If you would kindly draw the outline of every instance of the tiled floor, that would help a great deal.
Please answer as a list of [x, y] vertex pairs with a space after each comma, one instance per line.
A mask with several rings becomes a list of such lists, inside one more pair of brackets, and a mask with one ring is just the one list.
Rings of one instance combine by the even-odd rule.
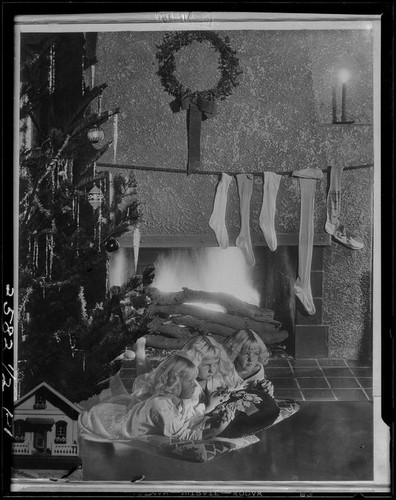
[[282, 398], [288, 398], [305, 401], [363, 401], [372, 400], [372, 367], [368, 364], [354, 360], [322, 358], [312, 359], [271, 359], [265, 369], [266, 377], [273, 382], [275, 389], [275, 397]]

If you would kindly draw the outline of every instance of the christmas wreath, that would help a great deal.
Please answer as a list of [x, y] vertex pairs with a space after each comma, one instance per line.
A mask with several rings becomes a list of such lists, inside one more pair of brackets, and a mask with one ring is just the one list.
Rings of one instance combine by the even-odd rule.
[[198, 32], [175, 32], [166, 34], [163, 43], [156, 47], [160, 50], [156, 53], [156, 57], [159, 62], [159, 68], [157, 74], [161, 77], [161, 82], [167, 92], [177, 99], [181, 99], [186, 92], [192, 91], [186, 87], [176, 78], [175, 73], [176, 68], [175, 55], [181, 48], [188, 46], [195, 41], [201, 43], [205, 41], [210, 42], [212, 46], [219, 54], [219, 67], [221, 74], [219, 81], [215, 87], [207, 90], [193, 92], [198, 97], [211, 100], [216, 99], [224, 100], [233, 93], [233, 88], [239, 85], [237, 78], [242, 72], [239, 68], [239, 61], [234, 50], [230, 46], [229, 36], [225, 36], [224, 39], [212, 31], [202, 31]]
[[[234, 88], [239, 85], [237, 78], [242, 72], [239, 68], [239, 61], [234, 50], [230, 47], [230, 42], [227, 36], [223, 38], [211, 31], [201, 31], [197, 32], [173, 32], [165, 35], [163, 43], [157, 46], [158, 50], [156, 57], [159, 62], [159, 68], [157, 73], [165, 90], [176, 99], [170, 105], [173, 112], [187, 110], [188, 125], [188, 165], [189, 171], [200, 167], [200, 135], [201, 121], [208, 119], [214, 115], [216, 99], [224, 100], [232, 94]], [[175, 55], [181, 48], [188, 46], [194, 41], [202, 43], [207, 40], [219, 54], [219, 62], [220, 78], [214, 88], [193, 91], [181, 83], [175, 75], [176, 68]]]

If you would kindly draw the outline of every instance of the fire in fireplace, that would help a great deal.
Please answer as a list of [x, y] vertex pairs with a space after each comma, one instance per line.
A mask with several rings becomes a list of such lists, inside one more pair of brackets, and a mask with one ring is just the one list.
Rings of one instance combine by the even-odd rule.
[[[187, 333], [209, 332], [217, 336], [228, 336], [234, 329], [251, 328], [260, 333], [264, 341], [271, 344], [285, 343], [288, 351], [292, 353], [290, 338], [293, 332], [294, 304], [288, 291], [295, 278], [285, 267], [284, 262], [293, 261], [291, 273], [295, 272], [295, 257], [290, 247], [280, 247], [277, 252], [277, 257], [265, 247], [255, 247], [256, 263], [254, 267], [248, 266], [241, 251], [235, 247], [224, 249], [213, 247], [192, 249], [158, 249], [140, 248], [137, 275], [150, 265], [155, 266], [155, 276], [152, 286], [152, 294], [153, 304], [149, 307], [152, 320], [149, 324], [150, 332], [160, 337], [149, 339], [155, 344], [162, 345], [160, 335], [173, 339], [164, 343], [178, 345]], [[122, 248], [112, 256], [110, 267], [110, 286], [122, 285], [134, 274], [134, 259], [133, 248]]]
[[167, 292], [175, 292], [186, 288], [208, 292], [221, 292], [229, 294], [243, 301], [259, 306], [260, 299], [259, 292], [253, 287], [252, 270], [246, 263], [241, 251], [235, 247], [230, 247], [226, 249], [212, 248], [181, 250], [174, 250], [160, 253], [155, 262], [155, 278], [152, 285], [162, 291]]

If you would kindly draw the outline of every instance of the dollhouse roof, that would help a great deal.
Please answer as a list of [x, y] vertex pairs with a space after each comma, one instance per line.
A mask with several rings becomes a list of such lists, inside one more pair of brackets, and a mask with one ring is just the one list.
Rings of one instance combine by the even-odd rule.
[[34, 395], [38, 394], [43, 397], [51, 403], [73, 419], [77, 419], [82, 410], [80, 406], [74, 403], [73, 403], [47, 383], [46, 382], [42, 382], [15, 402], [14, 409], [18, 408], [20, 405]]

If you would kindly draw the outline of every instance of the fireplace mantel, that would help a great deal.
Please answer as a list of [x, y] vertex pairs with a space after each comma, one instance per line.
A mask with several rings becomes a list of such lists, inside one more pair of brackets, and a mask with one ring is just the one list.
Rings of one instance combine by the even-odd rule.
[[[166, 234], [148, 235], [141, 235], [140, 248], [189, 248], [212, 247], [217, 247], [218, 245], [215, 235], [207, 234], [203, 235], [195, 234], [171, 235]], [[297, 246], [299, 239], [298, 233], [277, 234], [278, 246]], [[314, 246], [327, 246], [331, 244], [331, 236], [325, 233], [319, 233], [314, 235]], [[128, 234], [119, 238], [121, 247], [133, 247], [133, 234]], [[258, 235], [252, 234], [252, 242], [253, 246], [267, 246], [265, 241], [262, 235]], [[235, 246], [235, 242], [237, 235], [229, 235], [229, 242], [230, 246]]]

